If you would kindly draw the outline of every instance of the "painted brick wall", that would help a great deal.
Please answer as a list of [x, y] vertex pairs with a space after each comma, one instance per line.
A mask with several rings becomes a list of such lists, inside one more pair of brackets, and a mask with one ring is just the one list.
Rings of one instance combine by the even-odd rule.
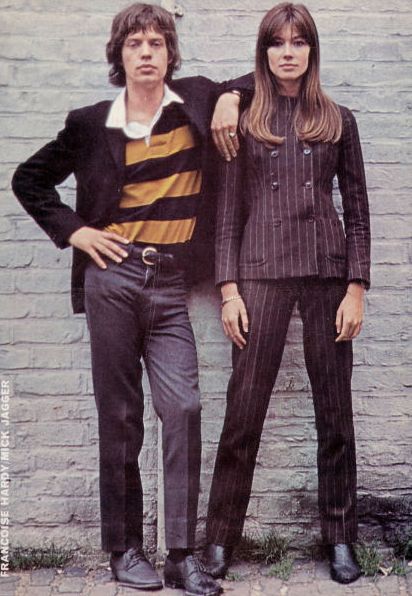
[[[96, 417], [91, 383], [88, 336], [84, 317], [71, 315], [69, 297], [69, 251], [59, 251], [25, 214], [10, 192], [10, 179], [16, 165], [58, 132], [69, 109], [115, 96], [108, 84], [104, 50], [112, 17], [125, 3], [118, 0], [60, 0], [0, 0], [0, 305], [0, 364], [4, 378], [12, 380], [12, 535], [14, 544], [41, 545], [46, 540], [93, 549], [99, 547]], [[409, 0], [306, 0], [319, 28], [322, 51], [322, 78], [328, 93], [355, 112], [360, 130], [369, 182], [373, 239], [373, 287], [367, 296], [367, 315], [362, 336], [356, 341], [353, 389], [359, 464], [359, 494], [363, 535], [389, 536], [410, 510], [412, 487], [412, 419], [408, 285], [409, 264], [411, 259], [412, 163], [411, 121], [412, 53], [411, 45], [412, 7]], [[293, 537], [299, 547], [313, 541], [318, 534], [316, 499], [316, 440], [311, 393], [303, 361], [300, 320], [296, 315], [291, 322], [286, 350], [266, 422], [247, 520], [248, 530], [276, 529]], [[256, 31], [263, 15], [273, 4], [265, 0], [181, 0], [184, 16], [177, 21], [184, 65], [179, 76], [201, 74], [222, 80], [252, 69]], [[220, 329], [218, 300], [212, 286], [202, 286], [191, 296], [191, 314], [198, 342], [203, 403], [203, 468], [199, 526], [202, 530], [215, 453], [224, 410], [225, 392], [230, 370], [230, 348]], [[146, 439], [141, 459], [146, 495], [146, 525], [148, 544], [155, 544], [157, 509], [157, 423], [148, 398], [146, 410]], [[71, 178], [62, 187], [63, 198], [71, 203], [75, 192]]]

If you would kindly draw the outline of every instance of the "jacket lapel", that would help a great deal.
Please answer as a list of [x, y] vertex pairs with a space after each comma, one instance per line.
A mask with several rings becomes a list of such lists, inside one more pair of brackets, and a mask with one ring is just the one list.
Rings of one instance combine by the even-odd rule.
[[109, 148], [111, 154], [117, 169], [120, 174], [124, 171], [125, 163], [125, 139], [123, 131], [121, 129], [113, 128], [109, 128], [105, 127], [105, 137], [108, 144]]
[[[205, 119], [202, 115], [200, 109], [189, 90], [180, 85], [176, 85], [174, 81], [169, 82], [170, 88], [178, 94], [185, 102], [180, 106], [190, 121], [195, 127], [201, 136], [203, 141], [207, 138], [208, 134]], [[199, 101], [198, 97], [197, 101]]]

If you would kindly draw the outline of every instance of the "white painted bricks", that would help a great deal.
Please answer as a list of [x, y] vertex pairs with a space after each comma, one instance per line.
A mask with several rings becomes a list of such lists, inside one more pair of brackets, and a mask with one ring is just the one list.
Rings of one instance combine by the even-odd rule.
[[[10, 179], [16, 165], [58, 132], [69, 109], [115, 96], [116, 91], [108, 85], [104, 51], [113, 15], [127, 3], [114, 0], [55, 2], [48, 0], [0, 2], [0, 110], [0, 319], [0, 367], [15, 384], [12, 405], [13, 428], [12, 543], [42, 546], [46, 540], [92, 549], [99, 548], [96, 417], [92, 392], [87, 329], [83, 317], [71, 315], [69, 296], [69, 252], [56, 250], [44, 234], [24, 213], [10, 192]], [[354, 0], [307, 0], [320, 30], [323, 80], [329, 95], [355, 111], [363, 145], [370, 196], [373, 243], [372, 289], [367, 296], [367, 314], [362, 336], [355, 343], [354, 404], [359, 466], [359, 497], [402, 500], [412, 493], [411, 448], [412, 411], [410, 361], [410, 303], [407, 299], [411, 254], [412, 137], [410, 116], [412, 77], [411, 43], [412, 7], [409, 0], [365, 0], [360, 4]], [[310, 389], [303, 362], [300, 321], [296, 315], [292, 321], [282, 365], [265, 426], [246, 527], [257, 531], [273, 527], [293, 537], [300, 547], [318, 534], [316, 500], [316, 439]], [[247, 0], [181, 0], [185, 16], [177, 22], [184, 63], [180, 76], [202, 74], [221, 80], [252, 69], [255, 38], [260, 19], [273, 2]], [[225, 391], [230, 371], [230, 348], [220, 328], [218, 300], [212, 287], [204, 285], [191, 297], [191, 315], [198, 342], [203, 409], [203, 472], [199, 514], [201, 538], [215, 453], [223, 416]], [[146, 533], [149, 546], [155, 543], [157, 488], [157, 423], [147, 393], [146, 436], [141, 462], [145, 487]], [[68, 180], [62, 191], [64, 200], [73, 203], [73, 180]]]

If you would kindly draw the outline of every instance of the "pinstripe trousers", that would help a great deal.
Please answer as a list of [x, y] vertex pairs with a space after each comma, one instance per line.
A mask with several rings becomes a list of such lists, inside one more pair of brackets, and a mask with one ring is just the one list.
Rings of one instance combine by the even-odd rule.
[[228, 546], [236, 544], [240, 539], [251, 491], [254, 469], [262, 431], [271, 393], [274, 386], [281, 361], [288, 327], [294, 306], [297, 302], [303, 323], [303, 337], [305, 361], [312, 389], [318, 440], [318, 458], [319, 508], [323, 540], [330, 544], [355, 542], [357, 533], [356, 496], [356, 463], [351, 394], [352, 352], [351, 342], [335, 343], [336, 334], [335, 321], [337, 309], [346, 292], [346, 281], [337, 279], [296, 278], [289, 280], [242, 280], [239, 285], [249, 315], [249, 330], [246, 347], [242, 350], [233, 346], [233, 371], [228, 385], [226, 414], [217, 454], [209, 503], [207, 523], [207, 542]]

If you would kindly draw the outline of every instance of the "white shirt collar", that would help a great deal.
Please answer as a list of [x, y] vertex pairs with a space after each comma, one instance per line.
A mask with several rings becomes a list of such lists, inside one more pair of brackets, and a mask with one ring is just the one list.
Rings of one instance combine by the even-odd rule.
[[147, 125], [134, 121], [128, 123], [126, 119], [126, 88], [123, 88], [112, 104], [106, 122], [106, 127], [113, 128], [121, 128], [128, 137], [132, 139], [139, 139], [144, 138], [148, 145], [153, 128], [158, 121], [164, 108], [168, 105], [174, 102], [183, 104], [184, 100], [177, 94], [173, 91], [165, 83], [164, 88], [164, 95], [158, 110], [154, 116], [151, 122]]

